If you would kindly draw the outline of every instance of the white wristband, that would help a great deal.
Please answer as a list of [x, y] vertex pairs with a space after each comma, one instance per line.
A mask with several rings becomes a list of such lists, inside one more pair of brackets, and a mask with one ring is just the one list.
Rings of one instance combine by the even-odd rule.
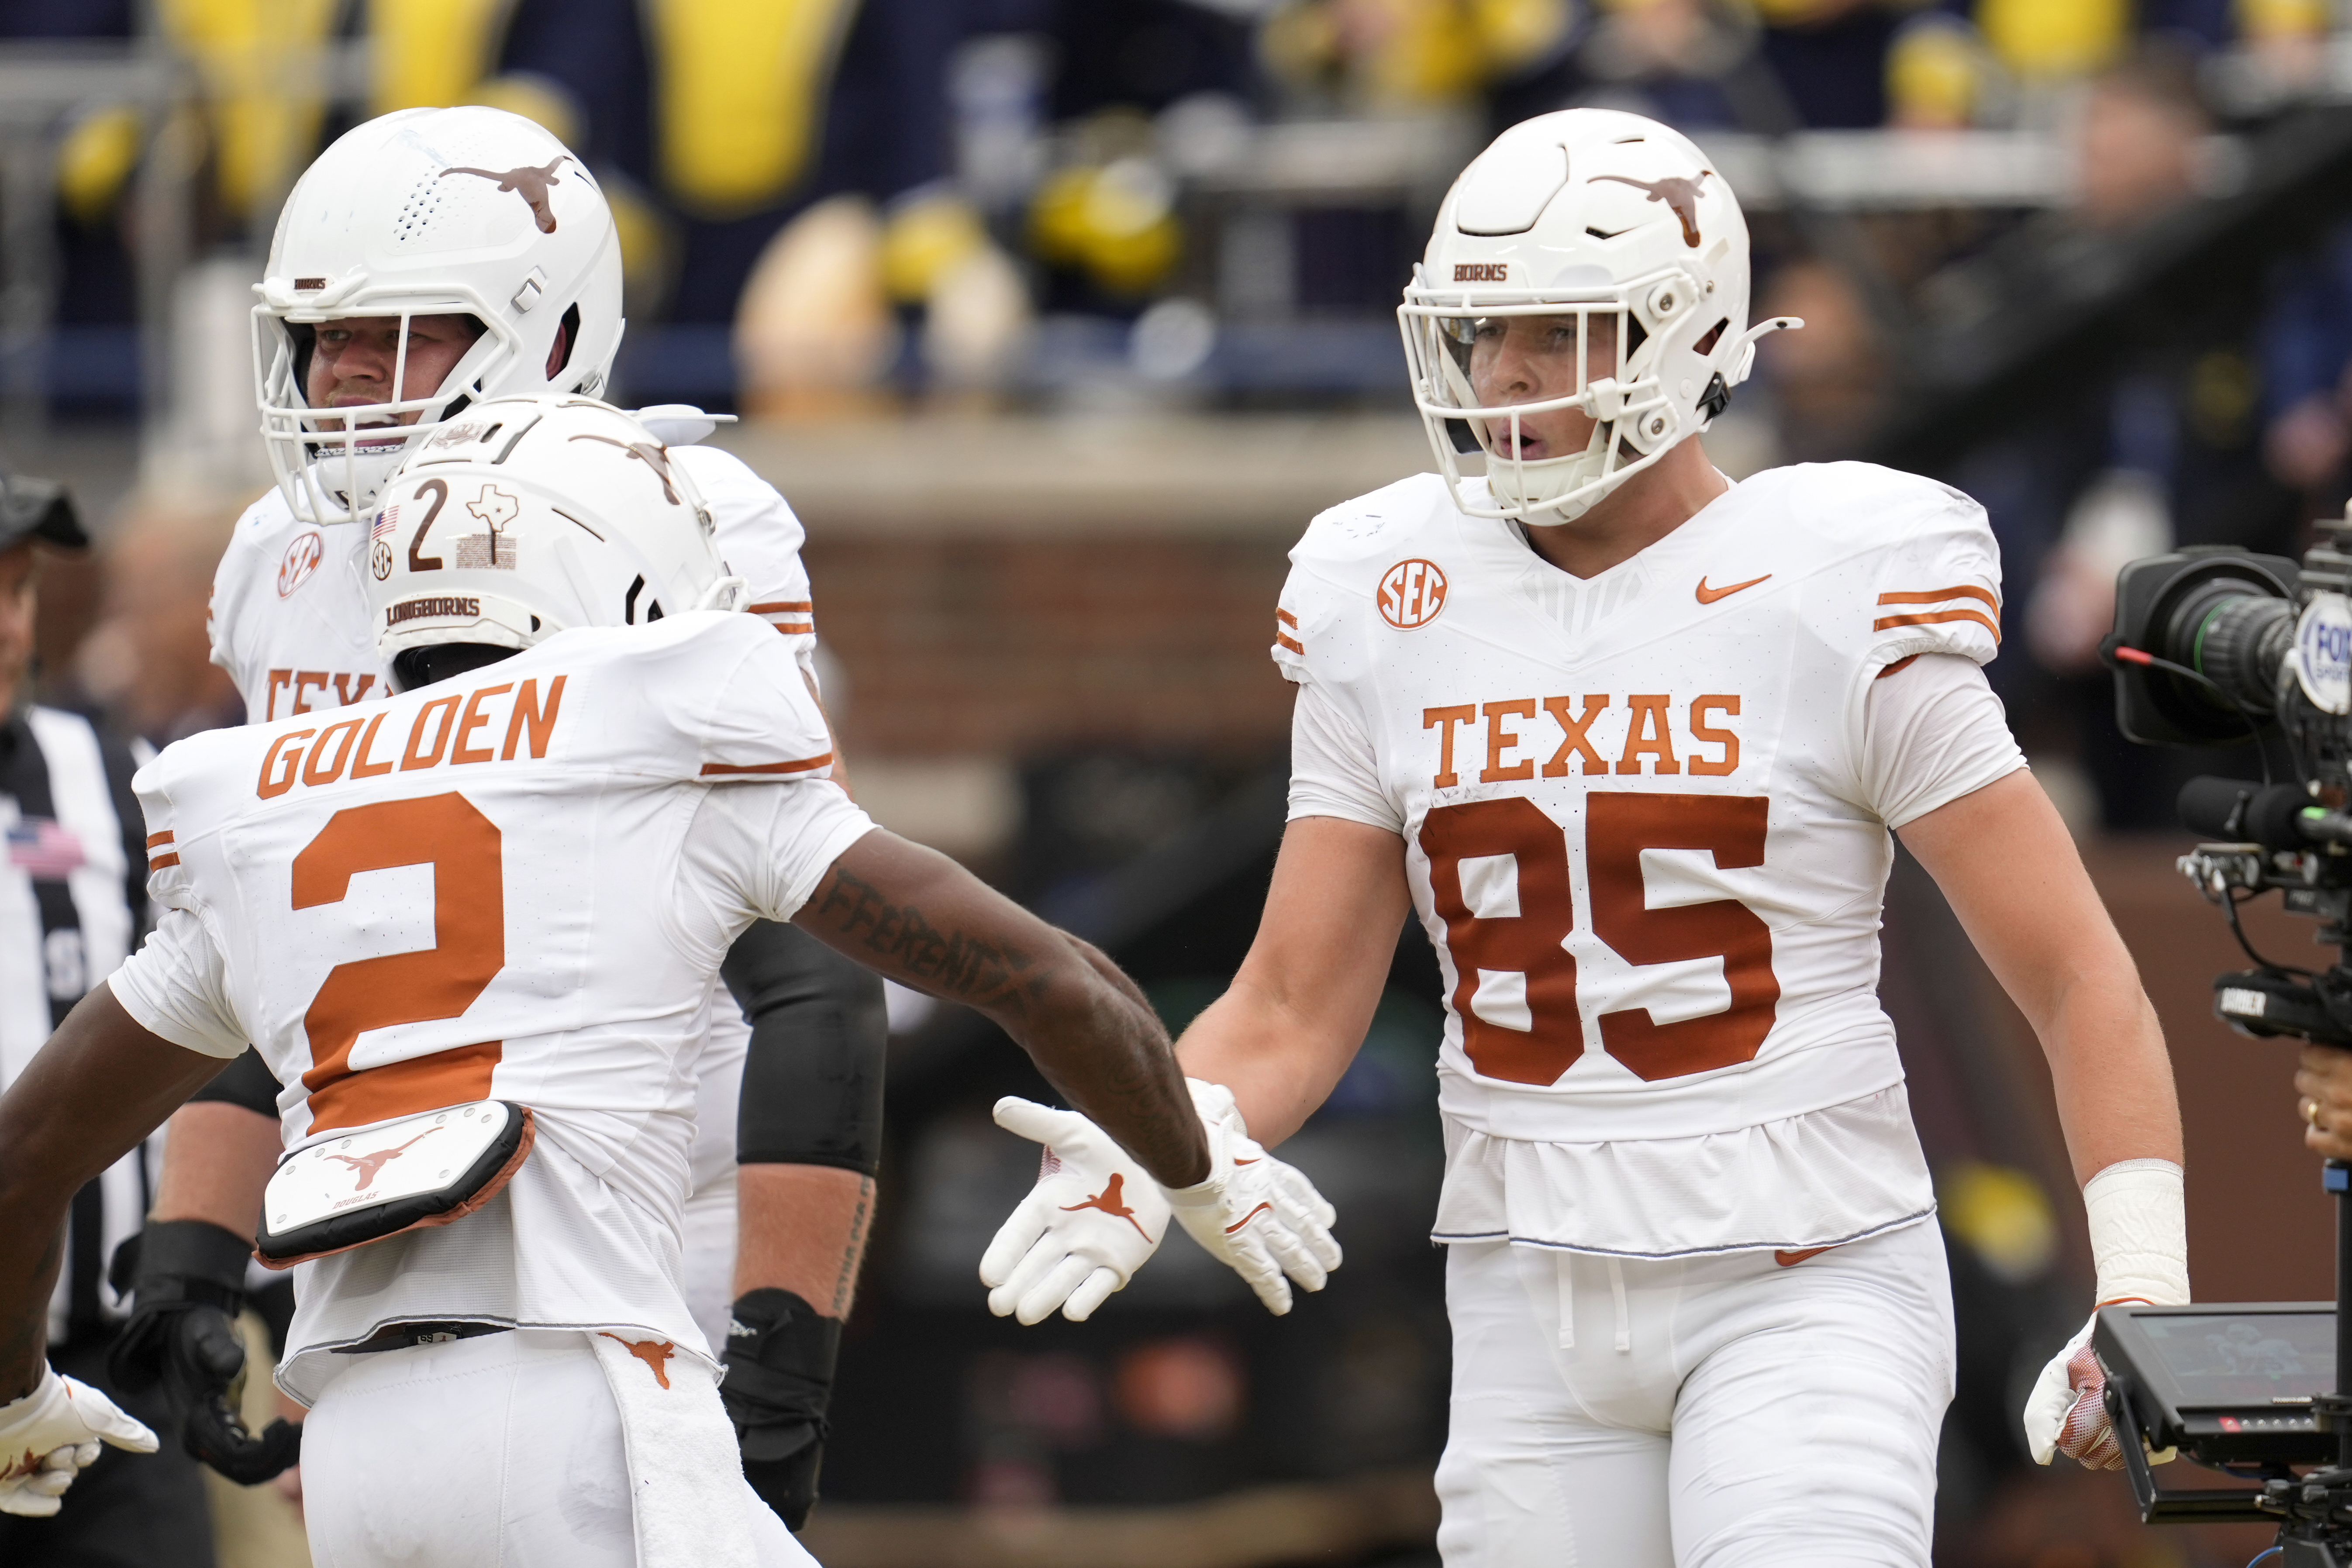
[[2155, 1305], [2182, 1305], [2191, 1300], [2187, 1264], [2183, 1170], [2172, 1162], [2158, 1159], [2138, 1159], [2115, 1163], [2096, 1172], [2082, 1189], [2096, 1275], [2095, 1300], [2102, 1305], [2119, 1300], [2141, 1300]]

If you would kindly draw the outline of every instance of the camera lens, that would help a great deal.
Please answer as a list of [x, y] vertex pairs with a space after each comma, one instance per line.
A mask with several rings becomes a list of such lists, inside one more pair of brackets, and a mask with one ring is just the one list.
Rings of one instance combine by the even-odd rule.
[[[2261, 718], [2273, 711], [2278, 679], [2294, 638], [2294, 605], [2261, 586], [2231, 576], [2202, 581], [2182, 598], [2167, 620], [2163, 657], [2202, 673], [2245, 713]], [[2216, 710], [2228, 706], [2204, 689], [2189, 687], [2190, 698]]]

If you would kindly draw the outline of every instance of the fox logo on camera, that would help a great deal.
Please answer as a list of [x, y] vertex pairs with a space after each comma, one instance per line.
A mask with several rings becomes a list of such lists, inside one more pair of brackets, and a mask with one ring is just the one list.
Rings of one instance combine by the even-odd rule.
[[2303, 612], [2295, 633], [2294, 665], [2298, 680], [2310, 702], [2326, 713], [2340, 715], [2352, 713], [2352, 600], [2339, 594], [2323, 592], [2314, 595]]

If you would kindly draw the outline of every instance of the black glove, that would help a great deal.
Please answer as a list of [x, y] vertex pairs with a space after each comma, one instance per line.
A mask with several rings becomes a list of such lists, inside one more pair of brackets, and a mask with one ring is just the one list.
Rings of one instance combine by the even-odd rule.
[[117, 1294], [134, 1294], [131, 1315], [107, 1351], [108, 1373], [119, 1388], [135, 1394], [162, 1384], [188, 1452], [235, 1483], [252, 1486], [275, 1477], [299, 1460], [300, 1426], [276, 1419], [257, 1436], [247, 1430], [228, 1399], [228, 1389], [246, 1364], [246, 1349], [236, 1321], [245, 1303], [243, 1282], [251, 1244], [224, 1228], [203, 1221], [152, 1222], [117, 1250], [109, 1273]]
[[733, 1305], [719, 1394], [737, 1432], [746, 1478], [758, 1494], [793, 1531], [801, 1531], [815, 1500], [824, 1444], [829, 1433], [825, 1416], [842, 1330], [840, 1320], [823, 1317], [795, 1293], [772, 1287], [745, 1293]]

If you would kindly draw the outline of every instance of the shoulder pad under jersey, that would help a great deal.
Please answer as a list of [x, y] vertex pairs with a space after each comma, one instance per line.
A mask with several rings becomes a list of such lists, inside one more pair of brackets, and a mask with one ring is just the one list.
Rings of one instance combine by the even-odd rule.
[[1836, 562], [1837, 592], [1819, 610], [1832, 618], [1822, 629], [1879, 666], [1927, 652], [1959, 654], [1983, 665], [1999, 652], [2001, 601], [1999, 550], [1983, 508], [1963, 491], [1930, 479], [1862, 462], [1794, 466], [1749, 481], [1776, 489], [1782, 505], [1769, 525], [1791, 537], [1809, 535]]
[[752, 612], [789, 637], [805, 637], [814, 632], [813, 596], [801, 552], [805, 538], [803, 526], [782, 494], [735, 455], [711, 447], [672, 447], [672, 460], [685, 467], [712, 512], [715, 547], [732, 573], [747, 580]]
[[612, 747], [610, 764], [662, 777], [714, 781], [827, 778], [832, 765], [830, 734], [789, 645], [759, 617], [746, 614], [691, 611], [646, 626], [581, 628], [541, 644], [552, 670], [573, 666], [600, 675], [596, 732]]
[[1360, 639], [1354, 635], [1350, 605], [1360, 612], [1378, 590], [1380, 577], [1401, 552], [1407, 552], [1433, 525], [1460, 516], [1444, 477], [1425, 472], [1414, 475], [1318, 513], [1290, 553], [1292, 567], [1278, 602], [1272, 656], [1286, 679], [1297, 682], [1318, 676], [1326, 680], [1346, 679], [1360, 664]]
[[195, 888], [182, 862], [181, 850], [192, 840], [212, 832], [254, 804], [255, 763], [267, 742], [257, 726], [247, 725], [200, 731], [167, 746], [135, 773], [131, 786], [142, 811], [149, 863], [149, 896], [158, 908], [196, 909]]
[[267, 586], [280, 565], [287, 544], [300, 527], [279, 489], [273, 486], [247, 508], [235, 523], [215, 568], [208, 616], [211, 662], [226, 669], [243, 692], [246, 673], [237, 667], [236, 643], [249, 599]]

